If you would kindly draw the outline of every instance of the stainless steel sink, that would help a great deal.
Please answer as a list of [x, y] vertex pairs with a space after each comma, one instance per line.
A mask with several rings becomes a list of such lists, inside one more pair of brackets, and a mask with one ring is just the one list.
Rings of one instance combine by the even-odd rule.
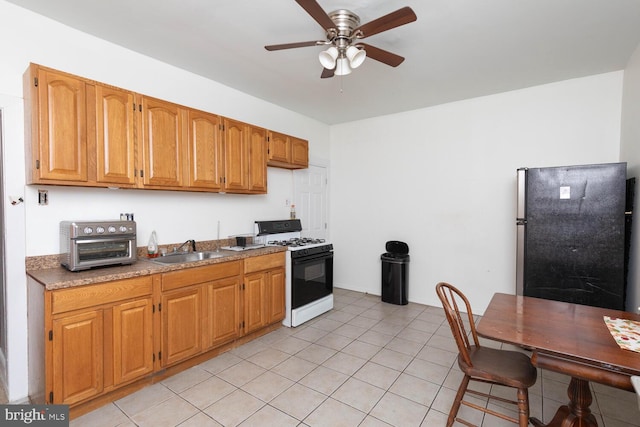
[[202, 251], [198, 252], [170, 254], [153, 259], [152, 260], [153, 262], [161, 264], [175, 264], [192, 262], [223, 257], [224, 255], [216, 252], [210, 251]]

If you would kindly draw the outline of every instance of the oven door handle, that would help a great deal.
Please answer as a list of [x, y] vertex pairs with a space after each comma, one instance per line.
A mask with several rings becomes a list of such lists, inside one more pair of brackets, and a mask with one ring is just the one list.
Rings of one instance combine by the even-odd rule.
[[306, 256], [298, 257], [296, 258], [292, 257], [292, 263], [295, 264], [300, 264], [304, 263], [318, 260], [325, 259], [333, 258], [333, 253], [332, 251], [330, 252], [323, 252], [323, 253]]

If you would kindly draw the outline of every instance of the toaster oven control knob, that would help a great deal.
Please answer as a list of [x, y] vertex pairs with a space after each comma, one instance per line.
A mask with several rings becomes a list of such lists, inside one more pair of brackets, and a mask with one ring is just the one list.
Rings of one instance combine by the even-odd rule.
[[127, 232], [128, 230], [126, 226], [120, 226], [119, 229], [120, 232], [123, 233]]
[[116, 231], [116, 227], [114, 226], [109, 226], [108, 228], [108, 232], [111, 233], [115, 233]]
[[96, 228], [96, 232], [99, 234], [103, 234], [105, 231], [104, 227], [100, 226], [97, 226]]
[[85, 227], [83, 230], [84, 233], [87, 234], [91, 234], [93, 233], [93, 229], [90, 227]]

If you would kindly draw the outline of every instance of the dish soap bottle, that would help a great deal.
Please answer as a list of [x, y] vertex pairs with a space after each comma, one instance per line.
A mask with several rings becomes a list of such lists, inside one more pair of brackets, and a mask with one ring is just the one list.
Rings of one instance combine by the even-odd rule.
[[291, 206], [290, 215], [290, 219], [296, 219], [296, 215], [295, 206], [293, 203]]
[[150, 258], [154, 258], [158, 257], [158, 251], [157, 236], [155, 230], [151, 233], [147, 248], [148, 252], [148, 257]]

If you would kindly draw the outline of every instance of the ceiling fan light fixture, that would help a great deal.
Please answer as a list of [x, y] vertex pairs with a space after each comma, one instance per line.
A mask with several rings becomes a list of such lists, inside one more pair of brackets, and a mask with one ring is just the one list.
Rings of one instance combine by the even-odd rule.
[[350, 74], [352, 70], [351, 69], [348, 58], [344, 57], [341, 57], [337, 59], [336, 64], [335, 75], [341, 76]]
[[333, 46], [324, 51], [320, 52], [319, 56], [319, 60], [322, 66], [327, 69], [332, 69], [336, 67], [336, 60], [339, 54], [338, 49]]
[[348, 58], [350, 67], [354, 69], [360, 66], [364, 61], [366, 57], [366, 51], [358, 48], [354, 46], [349, 46], [346, 51], [346, 57]]

